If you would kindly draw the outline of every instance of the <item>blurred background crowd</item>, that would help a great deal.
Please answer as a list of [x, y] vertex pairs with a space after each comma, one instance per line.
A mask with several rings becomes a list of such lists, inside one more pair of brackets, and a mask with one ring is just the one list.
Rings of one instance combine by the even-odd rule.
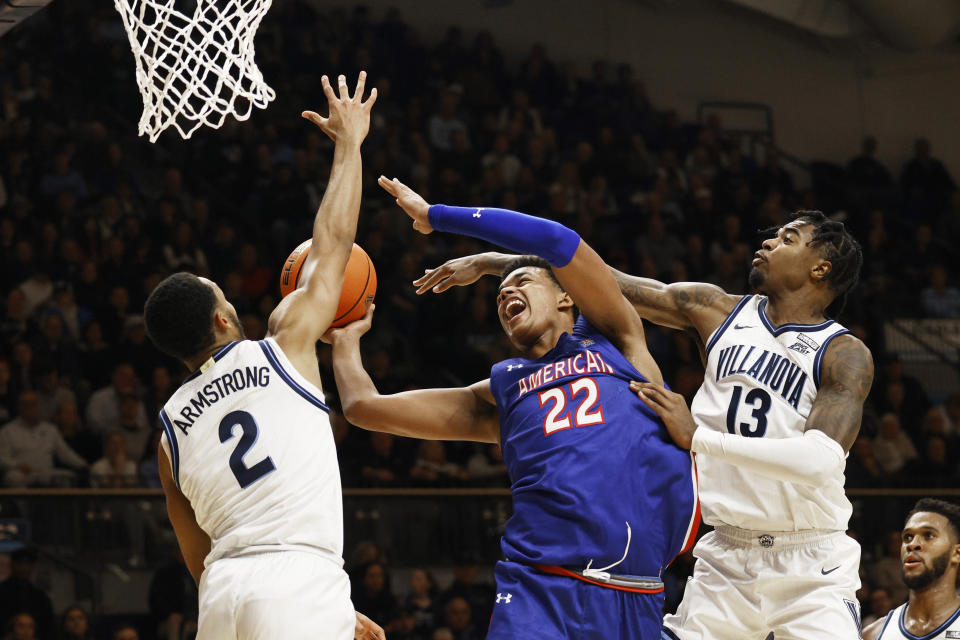
[[[883, 323], [893, 318], [960, 318], [960, 256], [951, 246], [960, 235], [960, 196], [953, 178], [936, 157], [936, 141], [918, 137], [909, 162], [887, 167], [876, 158], [878, 140], [866, 137], [845, 166], [813, 161], [810, 187], [800, 188], [777, 148], [728, 132], [718, 117], [683, 122], [669, 104], [653, 104], [629, 64], [601, 60], [582, 70], [535, 43], [518, 64], [507, 65], [493, 35], [451, 27], [431, 45], [395, 9], [378, 16], [362, 7], [320, 13], [295, 0], [274, 6], [257, 37], [257, 61], [279, 97], [268, 110], [183, 141], [168, 132], [153, 146], [135, 136], [141, 105], [126, 37], [111, 3], [73, 0], [53, 4], [0, 42], [0, 474], [4, 487], [157, 488], [158, 410], [185, 374], [183, 366], [155, 351], [145, 333], [141, 312], [146, 295], [165, 275], [184, 269], [215, 279], [238, 310], [248, 338], [260, 338], [278, 297], [279, 269], [288, 252], [308, 235], [329, 171], [333, 145], [298, 114], [305, 108], [324, 110], [319, 74], [368, 72], [380, 95], [364, 150], [365, 185], [358, 239], [378, 268], [377, 314], [364, 346], [367, 367], [381, 392], [472, 383], [487, 376], [491, 364], [511, 353], [494, 311], [495, 280], [419, 298], [410, 282], [443, 260], [489, 248], [466, 238], [416, 234], [374, 181], [379, 174], [399, 177], [431, 202], [505, 207], [555, 219], [579, 231], [614, 268], [663, 281], [702, 280], [744, 294], [750, 258], [769, 228], [782, 224], [797, 208], [820, 209], [845, 220], [864, 247], [863, 278], [839, 319], [868, 344], [878, 359], [876, 381], [847, 467], [848, 487], [955, 487], [960, 479], [960, 392], [932, 394], [886, 349]], [[447, 572], [443, 590], [427, 569], [405, 569], [400, 580], [376, 545], [367, 544], [350, 556], [355, 605], [401, 639], [468, 640], [482, 637], [494, 594], [469, 562]], [[416, 441], [360, 431], [334, 415], [344, 487], [508, 487], [506, 471], [496, 446]], [[23, 550], [0, 570], [12, 576], [0, 584], [0, 622], [13, 638], [91, 638], [82, 606], [55, 616], [48, 595], [26, 592], [37, 558]], [[197, 604], [181, 562], [158, 568], [151, 589], [149, 622], [98, 627], [96, 638], [173, 637], [187, 630]], [[865, 549], [863, 611], [877, 615], [903, 599], [895, 539], [877, 537], [900, 523], [884, 521]], [[692, 399], [703, 374], [697, 346], [682, 333], [648, 326], [649, 345], [671, 387]], [[317, 348], [330, 405], [337, 406], [328, 350]], [[671, 601], [676, 602], [692, 558], [674, 562]]]

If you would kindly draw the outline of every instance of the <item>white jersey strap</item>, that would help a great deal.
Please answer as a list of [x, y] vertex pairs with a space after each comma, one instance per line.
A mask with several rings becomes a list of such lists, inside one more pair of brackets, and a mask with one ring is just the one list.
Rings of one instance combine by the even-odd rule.
[[706, 357], [708, 357], [712, 348], [721, 337], [743, 308], [753, 299], [754, 295], [744, 295], [737, 303], [733, 309], [728, 315], [723, 322], [714, 332], [710, 338], [705, 348]]

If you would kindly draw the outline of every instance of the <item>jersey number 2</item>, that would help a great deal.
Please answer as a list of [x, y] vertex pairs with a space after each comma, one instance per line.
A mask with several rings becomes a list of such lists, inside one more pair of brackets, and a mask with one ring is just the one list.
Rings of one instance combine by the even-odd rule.
[[[739, 431], [742, 436], [749, 437], [763, 437], [767, 427], [767, 413], [771, 406], [771, 397], [765, 390], [758, 388], [753, 388], [745, 396], [744, 403], [753, 406], [752, 416], [755, 421], [754, 426], [742, 421], [739, 425]], [[727, 414], [727, 428], [729, 433], [733, 434], [737, 433], [737, 416], [743, 390], [742, 386], [735, 386]]]
[[569, 384], [571, 402], [582, 393], [586, 394], [571, 418], [570, 412], [564, 415], [567, 402], [567, 396], [564, 387], [556, 387], [538, 394], [541, 409], [550, 401], [554, 402], [544, 421], [544, 429], [545, 435], [549, 435], [557, 431], [567, 429], [573, 426], [582, 427], [604, 423], [602, 406], [598, 405], [594, 411], [594, 405], [598, 403], [599, 391], [596, 381], [586, 377], [575, 380]]
[[258, 425], [250, 413], [243, 411], [233, 411], [224, 416], [219, 426], [219, 437], [222, 444], [234, 437], [234, 426], [240, 426], [242, 430], [242, 435], [229, 459], [229, 465], [241, 488], [244, 489], [277, 468], [269, 456], [248, 468], [242, 459], [257, 440], [259, 433]]

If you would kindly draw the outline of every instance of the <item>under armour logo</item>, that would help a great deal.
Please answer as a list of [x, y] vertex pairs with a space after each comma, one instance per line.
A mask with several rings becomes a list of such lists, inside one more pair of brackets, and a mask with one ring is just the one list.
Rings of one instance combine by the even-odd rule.
[[512, 596], [513, 595], [509, 593], [505, 594], [497, 593], [496, 604], [500, 604], [502, 602], [506, 604], [510, 603]]
[[479, 208], [473, 215], [474, 218], [479, 218], [481, 217], [481, 213], [480, 213], [483, 209], [484, 208]]
[[521, 364], [518, 364], [514, 365], [508, 365], [507, 367], [507, 371], [509, 372], [515, 369], [518, 369], [523, 367], [523, 365]]

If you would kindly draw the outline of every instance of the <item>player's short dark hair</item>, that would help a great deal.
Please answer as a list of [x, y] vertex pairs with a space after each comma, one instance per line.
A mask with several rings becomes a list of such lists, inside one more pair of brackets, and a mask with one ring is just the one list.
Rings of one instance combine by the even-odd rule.
[[216, 297], [212, 288], [191, 273], [181, 272], [167, 277], [151, 292], [144, 306], [144, 319], [148, 336], [161, 351], [182, 360], [186, 360], [199, 354], [213, 345], [215, 338], [212, 321], [216, 305]]
[[509, 263], [502, 271], [500, 275], [501, 284], [509, 274], [518, 269], [524, 267], [538, 267], [544, 269], [548, 274], [550, 278], [556, 285], [559, 289], [564, 290], [563, 286], [561, 285], [553, 272], [551, 265], [544, 259], [540, 257], [532, 255], [523, 255], [517, 257]]
[[960, 543], [960, 505], [942, 500], [931, 498], [924, 498], [917, 501], [913, 508], [907, 516], [905, 521], [910, 519], [913, 515], [920, 512], [935, 513], [944, 517], [948, 522], [952, 531], [956, 543]]
[[832, 267], [829, 273], [823, 279], [836, 294], [834, 299], [828, 307], [829, 315], [835, 316], [842, 312], [849, 293], [858, 282], [863, 261], [862, 247], [841, 222], [829, 219], [823, 212], [815, 210], [798, 210], [793, 215], [791, 219], [813, 225], [812, 239], [808, 242], [808, 246], [818, 248], [822, 257], [831, 262]]

